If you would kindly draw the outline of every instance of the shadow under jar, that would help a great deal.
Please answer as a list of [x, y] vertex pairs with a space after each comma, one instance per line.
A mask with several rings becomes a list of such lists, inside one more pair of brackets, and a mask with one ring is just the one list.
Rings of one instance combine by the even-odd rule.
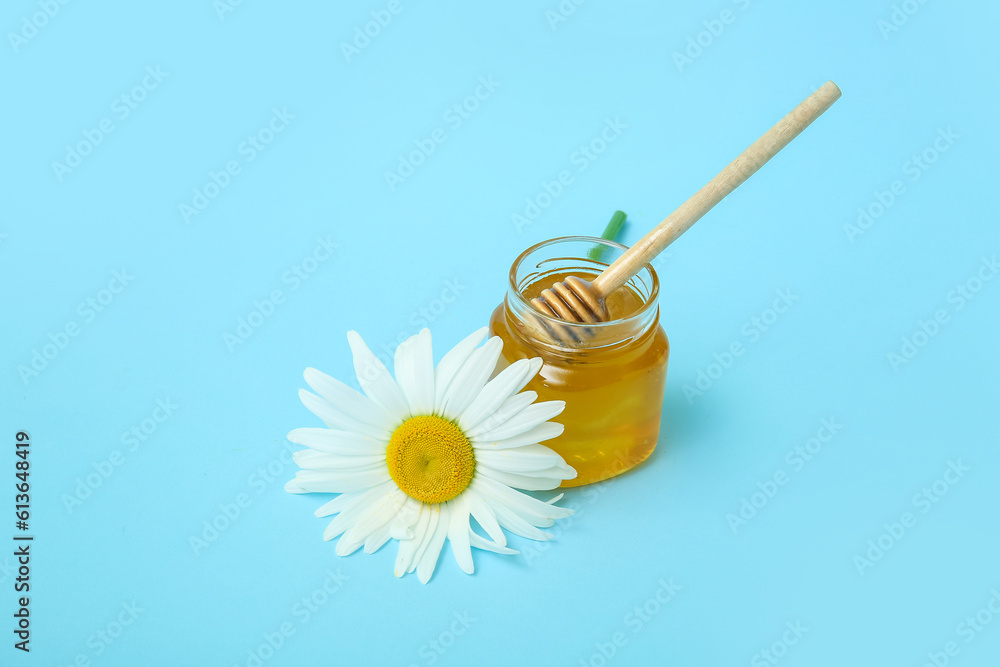
[[[631, 280], [606, 298], [610, 321], [593, 324], [574, 324], [542, 315], [529, 304], [545, 288], [572, 275], [591, 281], [628, 248], [619, 244], [595, 237], [563, 237], [539, 243], [523, 252], [512, 264], [505, 301], [494, 310], [489, 323], [490, 333], [504, 340], [500, 366], [525, 358], [542, 357], [543, 367], [525, 388], [537, 392], [539, 401], [564, 400], [567, 408], [555, 419], [566, 427], [561, 436], [541, 443], [559, 453], [579, 474], [561, 485], [568, 487], [598, 482], [629, 470], [647, 459], [657, 444], [661, 418], [669, 345], [665, 332], [659, 324], [658, 295], [660, 286], [654, 269], [648, 264]], [[561, 332], [557, 339], [545, 333], [545, 328]]]

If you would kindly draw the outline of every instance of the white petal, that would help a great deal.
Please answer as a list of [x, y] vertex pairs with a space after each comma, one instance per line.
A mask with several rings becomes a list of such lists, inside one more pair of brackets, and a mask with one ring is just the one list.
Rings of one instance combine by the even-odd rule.
[[469, 509], [460, 495], [449, 502], [451, 509], [451, 518], [448, 533], [448, 539], [454, 556], [459, 566], [466, 573], [471, 575], [474, 571], [474, 565], [471, 552], [470, 539]]
[[391, 426], [391, 415], [383, 408], [364, 395], [332, 377], [325, 374], [314, 368], [307, 368], [304, 373], [304, 379], [319, 395], [341, 412], [368, 424], [375, 426], [380, 431], [388, 430]]
[[388, 445], [388, 438], [377, 438], [347, 431], [322, 428], [298, 428], [290, 432], [287, 436], [289, 441], [320, 451], [341, 455], [374, 455], [380, 453], [384, 453]]
[[514, 473], [522, 476], [535, 478], [544, 477], [555, 479], [566, 480], [575, 479], [577, 476], [577, 471], [571, 466], [563, 462], [546, 469], [536, 470], [527, 470]]
[[294, 478], [285, 483], [284, 490], [289, 493], [298, 494], [310, 493], [310, 491], [302, 488]]
[[362, 421], [341, 411], [322, 398], [303, 389], [299, 389], [299, 394], [301, 401], [306, 407], [328, 425], [332, 427], [362, 434], [375, 438], [388, 439], [390, 435], [388, 431], [380, 427]]
[[534, 525], [547, 527], [553, 525], [555, 519], [564, 518], [573, 514], [573, 510], [544, 502], [526, 494], [522, 493], [494, 480], [481, 476], [474, 479], [470, 485], [494, 510], [499, 506], [503, 506]]
[[371, 554], [377, 551], [392, 537], [391, 532], [391, 523], [387, 523], [385, 526], [371, 533], [365, 541], [364, 546], [364, 553]]
[[316, 517], [324, 517], [339, 513], [343, 511], [353, 504], [353, 502], [362, 496], [364, 492], [359, 492], [355, 493], [342, 493], [332, 500], [319, 507], [314, 513]]
[[377, 464], [385, 464], [385, 453], [365, 456], [343, 456], [308, 449], [293, 452], [293, 461], [302, 469], [318, 469], [351, 471], [358, 469], [369, 468]]
[[539, 357], [528, 359], [529, 363], [529, 369], [521, 384], [513, 393], [516, 393], [520, 391], [538, 374], [543, 365], [543, 360]]
[[419, 563], [417, 567], [417, 574], [420, 581], [425, 584], [429, 581], [435, 569], [443, 546], [449, 530], [451, 509], [447, 503], [440, 503], [438, 507], [440, 516], [433, 534], [425, 550], [419, 558]]
[[427, 515], [428, 519], [418, 546], [413, 555], [413, 558], [407, 572], [413, 572], [419, 564], [421, 558], [431, 541], [436, 530], [441, 517], [440, 505], [423, 505], [422, 515]]
[[494, 413], [466, 432], [467, 436], [471, 439], [476, 439], [499, 426], [518, 414], [535, 401], [537, 394], [533, 391], [527, 391], [507, 398]]
[[472, 488], [468, 488], [461, 496], [467, 504], [471, 514], [494, 542], [501, 546], [507, 545], [506, 536], [503, 532], [493, 512], [482, 497]]
[[513, 488], [528, 490], [549, 490], [558, 487], [564, 479], [573, 479], [576, 475], [575, 470], [558, 467], [550, 468], [537, 474], [514, 473], [494, 469], [484, 465], [477, 465], [476, 474], [485, 476]]
[[546, 401], [548, 402], [536, 403], [529, 406], [503, 424], [483, 434], [479, 439], [487, 441], [496, 441], [512, 437], [525, 432], [561, 413], [565, 406], [565, 401]]
[[348, 530], [355, 525], [358, 519], [365, 511], [378, 503], [385, 497], [398, 490], [392, 482], [388, 482], [361, 493], [345, 494], [348, 498], [340, 509], [338, 516], [331, 520], [324, 532], [323, 540], [330, 540]]
[[539, 541], [546, 541], [552, 538], [551, 534], [540, 530], [510, 509], [500, 504], [490, 501], [490, 505], [496, 514], [498, 520], [503, 527], [509, 531], [522, 537]]
[[[301, 466], [300, 472], [307, 472], [330, 476], [338, 478], [343, 477], [364, 476], [368, 476], [381, 470], [388, 470], [384, 461], [374, 461], [361, 466], [345, 466], [325, 467]], [[305, 452], [310, 453], [310, 450], [304, 450]], [[359, 457], [350, 457], [353, 458], [361, 458]]]
[[402, 577], [405, 573], [412, 572], [415, 557], [419, 547], [425, 540], [429, 541], [428, 528], [430, 521], [430, 512], [428, 507], [421, 503], [417, 506], [419, 512], [416, 523], [413, 527], [413, 535], [411, 539], [400, 540], [394, 571], [396, 577]]
[[450, 418], [457, 418], [479, 394], [492, 374], [502, 349], [502, 340], [498, 337], [492, 337], [482, 347], [474, 350], [465, 363], [455, 376], [448, 388], [441, 403], [437, 405], [438, 411], [444, 416]]
[[388, 471], [384, 468], [369, 469], [359, 473], [343, 473], [332, 471], [323, 471], [301, 470], [296, 474], [295, 480], [299, 487], [309, 492], [340, 493], [348, 493], [366, 490], [390, 479]]
[[417, 524], [421, 511], [422, 503], [414, 499], [407, 496], [404, 505], [395, 518], [392, 527], [392, 537], [398, 540], [410, 539], [414, 536], [413, 529]]
[[472, 440], [472, 444], [478, 455], [478, 451], [485, 449], [492, 450], [498, 450], [521, 447], [526, 445], [535, 444], [561, 435], [564, 429], [563, 425], [556, 422], [546, 422], [518, 435], [495, 441], [488, 441], [481, 436]]
[[396, 424], [400, 423], [410, 416], [409, 406], [403, 393], [380, 360], [372, 353], [359, 334], [354, 331], [349, 331], [347, 335], [349, 344], [352, 351], [355, 371], [362, 388], [369, 398], [392, 414]]
[[470, 529], [470, 545], [473, 547], [506, 555], [512, 555], [520, 552], [494, 543], [482, 537]]
[[439, 363], [435, 371], [435, 406], [439, 407], [442, 403], [445, 393], [455, 375], [464, 364], [473, 351], [486, 336], [488, 331], [488, 327], [482, 327], [468, 336], [446, 354]]
[[380, 499], [367, 507], [359, 514], [354, 523], [342, 536], [335, 550], [338, 556], [347, 556], [365, 543], [370, 535], [388, 525], [404, 503], [405, 495], [397, 489], [382, 495]]
[[364, 544], [365, 538], [356, 539], [352, 540], [348, 540], [347, 533], [346, 531], [339, 539], [335, 548], [336, 555], [343, 557], [350, 555]]
[[479, 394], [466, 409], [462, 412], [457, 421], [459, 426], [463, 431], [468, 432], [492, 415], [511, 396], [516, 392], [529, 368], [530, 364], [529, 360], [519, 360], [509, 366], [485, 385]]
[[534, 444], [521, 447], [498, 450], [485, 448], [475, 452], [476, 464], [482, 463], [494, 469], [517, 473], [545, 470], [555, 466], [564, 466], [565, 463], [561, 456], [543, 445]]
[[353, 525], [364, 506], [356, 500], [339, 514], [330, 520], [323, 532], [323, 539], [329, 541], [341, 534]]
[[434, 369], [431, 336], [429, 329], [424, 328], [416, 335], [409, 338], [398, 346], [395, 353], [394, 369], [396, 381], [406, 397], [410, 411], [414, 415], [425, 415], [432, 414], [434, 410]]

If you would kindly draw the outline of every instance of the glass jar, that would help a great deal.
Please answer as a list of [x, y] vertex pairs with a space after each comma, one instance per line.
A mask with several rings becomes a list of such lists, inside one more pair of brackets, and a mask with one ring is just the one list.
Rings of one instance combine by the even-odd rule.
[[[564, 434], [542, 443], [559, 453], [579, 474], [561, 486], [568, 487], [601, 481], [637, 466], [653, 452], [658, 440], [669, 348], [668, 340], [659, 322], [657, 273], [648, 264], [627, 284], [605, 299], [612, 320], [594, 324], [575, 324], [545, 316], [530, 305], [530, 298], [570, 273], [590, 281], [628, 248], [617, 243], [593, 237], [563, 237], [539, 243], [523, 252], [512, 264], [505, 301], [494, 310], [489, 323], [490, 333], [503, 339], [502, 366], [523, 358], [542, 357], [543, 367], [525, 388], [537, 392], [539, 401], [564, 400], [567, 408], [554, 420], [565, 425]], [[544, 329], [562, 332], [556, 338], [545, 334]]]

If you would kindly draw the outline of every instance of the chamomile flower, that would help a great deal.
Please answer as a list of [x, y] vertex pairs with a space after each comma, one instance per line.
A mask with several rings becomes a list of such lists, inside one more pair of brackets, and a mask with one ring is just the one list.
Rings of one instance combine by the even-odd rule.
[[[484, 327], [463, 340], [434, 366], [430, 331], [426, 329], [399, 345], [394, 356], [394, 378], [354, 330], [347, 335], [363, 394], [313, 368], [307, 369], [303, 377], [316, 394], [300, 389], [300, 398], [329, 428], [298, 428], [288, 434], [290, 441], [308, 447], [293, 456], [301, 469], [285, 488], [292, 493], [324, 492], [341, 494], [315, 511], [318, 517], [337, 515], [324, 531], [326, 541], [340, 536], [335, 552], [343, 557], [361, 548], [372, 554], [392, 538], [400, 542], [394, 571], [398, 577], [415, 570], [423, 584], [431, 578], [446, 538], [462, 571], [473, 573], [472, 547], [504, 554], [518, 553], [508, 548], [504, 530], [530, 539], [545, 540], [552, 536], [541, 530], [573, 512], [553, 505], [560, 495], [546, 503], [517, 490], [550, 490], [577, 474], [557, 453], [539, 443], [562, 434], [562, 425], [549, 421], [564, 409], [563, 401], [535, 402], [536, 392], [521, 390], [542, 366], [541, 358], [518, 360], [491, 379], [503, 342], [495, 336], [480, 346], [487, 332]], [[474, 518], [486, 533], [485, 537], [471, 528], [470, 518]]]

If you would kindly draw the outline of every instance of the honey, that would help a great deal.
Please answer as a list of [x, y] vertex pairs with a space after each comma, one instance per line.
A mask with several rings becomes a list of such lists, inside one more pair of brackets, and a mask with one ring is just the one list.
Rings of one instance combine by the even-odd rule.
[[[507, 298], [495, 309], [489, 322], [490, 333], [504, 340], [502, 365], [524, 358], [542, 357], [544, 366], [525, 388], [537, 392], [539, 401], [564, 399], [567, 408], [553, 420], [564, 424], [564, 434], [542, 443], [559, 453], [579, 474], [561, 486], [575, 486], [601, 481], [635, 467], [652, 453], [658, 442], [669, 344], [658, 318], [658, 280], [652, 268], [647, 266], [634, 279], [605, 298], [611, 318], [610, 322], [585, 325], [560, 322], [561, 326], [579, 329], [581, 343], [573, 344], [539, 337], [537, 328], [526, 325], [527, 318], [539, 316], [528, 302], [542, 290], [572, 274], [590, 281], [626, 248], [609, 241], [587, 237], [567, 237], [535, 245], [520, 256], [511, 269]], [[603, 249], [606, 262], [587, 258], [595, 245]]]
[[[643, 298], [633, 288], [626, 284], [616, 290], [605, 298], [605, 304], [611, 320], [618, 320], [627, 318], [637, 313], [643, 307]], [[539, 279], [525, 287], [522, 292], [524, 298], [530, 300], [539, 296], [542, 291], [572, 275], [592, 282], [598, 273], [579, 270], [554, 273]]]

